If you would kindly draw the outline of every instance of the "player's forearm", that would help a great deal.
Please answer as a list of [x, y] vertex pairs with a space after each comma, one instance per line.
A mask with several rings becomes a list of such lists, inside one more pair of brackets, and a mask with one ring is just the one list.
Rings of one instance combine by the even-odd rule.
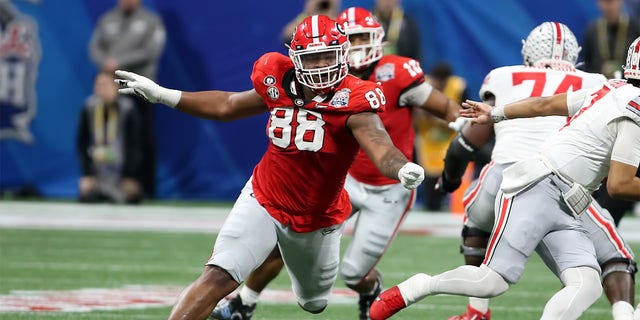
[[391, 179], [398, 179], [398, 173], [401, 167], [405, 165], [409, 161], [396, 147], [391, 147], [378, 159], [374, 163], [380, 172], [387, 177]]
[[232, 120], [230, 112], [229, 98], [232, 93], [228, 92], [214, 90], [212, 91], [186, 92], [182, 92], [181, 98], [176, 106], [176, 109], [197, 117], [218, 120]]
[[507, 119], [524, 118], [540, 116], [550, 116], [554, 115], [561, 116], [567, 116], [568, 112], [566, 102], [566, 94], [547, 97], [533, 97], [521, 100], [504, 106], [504, 115]]
[[640, 201], [640, 178], [636, 177], [632, 177], [634, 178], [622, 183], [613, 183], [608, 179], [607, 186], [607, 190], [611, 197], [613, 198], [632, 201]]

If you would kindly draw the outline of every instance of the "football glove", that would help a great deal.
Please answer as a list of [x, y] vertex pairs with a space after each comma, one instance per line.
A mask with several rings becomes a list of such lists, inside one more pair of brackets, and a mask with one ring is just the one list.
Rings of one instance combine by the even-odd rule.
[[135, 94], [152, 103], [161, 103], [174, 108], [178, 103], [181, 97], [182, 91], [165, 88], [157, 84], [153, 81], [145, 77], [132, 72], [129, 72], [121, 70], [116, 70], [115, 73], [117, 77], [114, 81], [121, 87], [118, 91], [121, 94]]
[[448, 127], [453, 130], [460, 132], [466, 123], [470, 121], [470, 119], [469, 118], [459, 117], [454, 121], [448, 123]]
[[421, 166], [411, 162], [407, 162], [404, 166], [402, 166], [398, 172], [398, 177], [401, 182], [405, 188], [410, 189], [414, 189], [418, 187], [424, 179], [425, 175], [424, 170]]
[[453, 192], [459, 188], [461, 184], [462, 180], [460, 179], [455, 180], [451, 180], [447, 179], [445, 173], [443, 172], [441, 176], [438, 179], [435, 185], [434, 189], [443, 193], [449, 193]]

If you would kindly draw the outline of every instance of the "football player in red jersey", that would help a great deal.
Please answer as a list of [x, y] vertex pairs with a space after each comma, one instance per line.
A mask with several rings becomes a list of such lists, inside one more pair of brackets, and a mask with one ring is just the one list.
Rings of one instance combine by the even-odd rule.
[[115, 71], [123, 94], [137, 94], [154, 103], [159, 102], [195, 116], [219, 120], [232, 120], [268, 111], [271, 115], [265, 130], [271, 142], [241, 193], [218, 235], [212, 253], [200, 277], [185, 289], [174, 306], [169, 319], [206, 319], [218, 301], [238, 287], [266, 258], [277, 244], [291, 279], [293, 291], [300, 306], [310, 313], [321, 313], [326, 307], [329, 295], [337, 277], [343, 223], [352, 211], [349, 197], [343, 187], [348, 169], [361, 148], [386, 178], [399, 180], [404, 188], [415, 189], [424, 178], [424, 171], [394, 146], [377, 113], [383, 111], [386, 101], [380, 85], [348, 75], [347, 57], [350, 43], [341, 26], [327, 16], [315, 15], [304, 19], [298, 26], [290, 43], [289, 58], [277, 53], [268, 53], [256, 60], [251, 78], [255, 89], [242, 92], [209, 91], [185, 92], [164, 88], [144, 77], [125, 71]]
[[[412, 159], [415, 133], [412, 127], [412, 108], [423, 108], [447, 121], [454, 121], [457, 117], [460, 106], [427, 83], [419, 63], [414, 59], [393, 55], [382, 55], [384, 29], [367, 9], [352, 7], [342, 12], [337, 19], [349, 37], [351, 44], [349, 59], [349, 73], [362, 79], [380, 83], [387, 99], [385, 110], [380, 116], [393, 142], [408, 159]], [[341, 277], [347, 286], [359, 294], [359, 319], [369, 319], [369, 306], [381, 291], [382, 277], [375, 267], [396, 234], [399, 227], [415, 200], [415, 191], [405, 189], [396, 179], [391, 179], [376, 168], [365, 152], [360, 151], [349, 171], [345, 186], [353, 207], [353, 214], [357, 213], [357, 220], [353, 236], [343, 257], [340, 268]], [[248, 319], [246, 310], [254, 310], [259, 294], [278, 273], [283, 266], [276, 249], [265, 264], [251, 274], [237, 296], [221, 304], [214, 310], [212, 317], [219, 320], [236, 319]]]

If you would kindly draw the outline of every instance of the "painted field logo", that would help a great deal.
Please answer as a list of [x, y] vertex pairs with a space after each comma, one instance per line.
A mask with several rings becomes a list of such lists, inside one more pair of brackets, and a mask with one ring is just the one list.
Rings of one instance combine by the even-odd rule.
[[173, 305], [183, 287], [165, 286], [128, 286], [123, 288], [111, 289], [97, 289], [91, 288], [67, 291], [13, 291], [8, 295], [0, 295], [0, 312], [50, 311], [71, 312], [86, 312], [96, 310], [111, 310], [168, 306]]
[[[66, 291], [13, 291], [8, 295], [0, 295], [0, 313], [15, 312], [87, 312], [97, 310], [139, 309], [170, 306], [174, 304], [179, 294], [183, 288], [172, 286], [128, 286], [123, 288], [109, 289], [90, 288]], [[295, 297], [290, 290], [272, 290], [266, 289], [261, 296], [261, 302], [268, 303], [296, 303]], [[330, 299], [331, 303], [348, 304], [354, 304], [357, 296], [352, 290], [342, 288], [338, 288], [333, 291]]]

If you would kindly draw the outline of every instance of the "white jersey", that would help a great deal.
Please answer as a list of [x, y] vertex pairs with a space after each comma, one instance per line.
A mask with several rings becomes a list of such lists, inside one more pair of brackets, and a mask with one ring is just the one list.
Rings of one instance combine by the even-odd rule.
[[[487, 75], [480, 89], [480, 97], [486, 100], [487, 94], [495, 95], [495, 105], [499, 106], [534, 96], [549, 96], [599, 85], [607, 79], [603, 75], [583, 72], [578, 70], [570, 71], [537, 68], [520, 65], [496, 68]], [[492, 160], [498, 164], [511, 163], [532, 157], [550, 134], [556, 131], [566, 124], [567, 117], [535, 117], [537, 118], [515, 119], [494, 124], [496, 142], [492, 154]]]
[[[602, 84], [598, 87], [581, 90], [568, 96], [567, 101], [574, 101], [574, 105], [569, 104], [569, 115], [575, 114], [571, 118], [568, 124], [544, 143], [541, 148], [542, 155], [549, 161], [552, 166], [564, 176], [584, 186], [590, 190], [595, 190], [608, 173], [611, 159], [637, 167], [640, 162], [640, 127], [633, 126], [640, 126], [640, 89], [620, 80], [612, 80]], [[621, 148], [614, 148], [617, 139], [622, 139], [618, 132], [624, 124], [631, 125], [632, 130], [626, 130], [623, 144]]]

